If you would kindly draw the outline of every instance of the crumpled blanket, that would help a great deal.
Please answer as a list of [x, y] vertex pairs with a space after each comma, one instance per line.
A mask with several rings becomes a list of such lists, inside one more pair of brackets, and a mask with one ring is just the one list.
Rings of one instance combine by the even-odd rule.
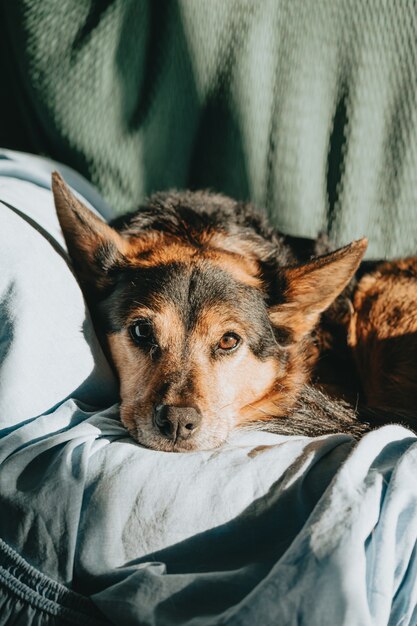
[[[345, 434], [316, 438], [280, 436], [263, 432], [236, 432], [220, 450], [175, 454], [147, 450], [131, 440], [119, 420], [116, 384], [94, 334], [56, 226], [51, 197], [36, 163], [13, 153], [1, 153], [0, 158], [0, 300], [0, 314], [0, 625], [100, 624], [166, 626], [252, 625], [309, 626], [415, 625], [417, 621], [417, 438], [402, 426], [389, 425], [368, 434], [357, 444]], [[30, 179], [23, 181], [26, 167], [32, 171]]]

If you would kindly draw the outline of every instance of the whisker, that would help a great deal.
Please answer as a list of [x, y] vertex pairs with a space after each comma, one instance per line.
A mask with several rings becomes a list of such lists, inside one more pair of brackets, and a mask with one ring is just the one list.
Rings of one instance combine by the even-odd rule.
[[246, 406], [253, 409], [258, 411], [268, 416], [269, 417], [271, 417], [270, 413], [260, 408], [250, 404], [247, 404]]
[[148, 306], [144, 303], [137, 300], [133, 300], [133, 304], [136, 306], [146, 308], [148, 308]]
[[220, 411], [234, 404], [234, 401], [223, 405], [223, 406], [213, 410], [208, 411], [207, 414], [208, 417], [216, 417]]
[[228, 407], [234, 404], [235, 401], [233, 401], [231, 402], [226, 404], [221, 407], [220, 407], [217, 409], [218, 411], [223, 410], [223, 409]]

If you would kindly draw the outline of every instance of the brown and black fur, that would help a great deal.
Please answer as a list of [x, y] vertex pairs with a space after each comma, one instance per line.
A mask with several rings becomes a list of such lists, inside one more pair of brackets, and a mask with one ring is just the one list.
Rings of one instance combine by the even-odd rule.
[[[336, 311], [346, 306], [347, 292], [339, 296], [355, 275], [367, 246], [363, 239], [339, 250], [309, 259], [315, 248], [304, 247], [298, 252], [293, 240], [275, 232], [251, 205], [206, 192], [173, 192], [153, 195], [147, 204], [134, 213], [105, 224], [75, 198], [57, 173], [52, 176], [56, 208], [72, 260], [99, 332], [105, 337], [110, 355], [121, 382], [121, 419], [135, 439], [147, 446], [168, 451], [183, 451], [220, 446], [234, 427], [270, 429], [284, 434], [320, 434], [343, 431], [358, 435], [368, 428], [347, 404], [330, 399], [319, 390], [308, 385], [326, 348], [330, 328], [353, 337], [351, 307], [345, 317]], [[233, 349], [220, 347], [237, 338], [241, 338]]]
[[378, 410], [382, 409], [393, 414], [406, 415], [414, 427], [417, 410], [417, 309], [416, 303], [417, 293], [417, 256], [395, 261], [383, 262], [376, 264], [360, 278], [352, 298], [353, 312], [349, 322], [347, 339], [362, 385], [362, 390], [368, 405]]

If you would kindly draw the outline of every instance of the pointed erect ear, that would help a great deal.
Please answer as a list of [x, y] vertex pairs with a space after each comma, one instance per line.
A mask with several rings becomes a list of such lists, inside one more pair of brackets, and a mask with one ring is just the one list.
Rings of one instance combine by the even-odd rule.
[[283, 281], [284, 287], [283, 302], [270, 308], [269, 313], [272, 324], [276, 327], [283, 327], [288, 330], [293, 339], [297, 341], [312, 330], [317, 323], [321, 313], [327, 309], [352, 278], [363, 257], [367, 247], [367, 239], [361, 239], [331, 253], [317, 258], [301, 266], [283, 269]]
[[52, 178], [52, 188], [57, 214], [74, 268], [80, 280], [84, 284], [92, 285], [98, 288], [106, 286], [108, 281], [107, 276], [108, 270], [123, 260], [123, 253], [127, 243], [118, 232], [107, 224], [79, 201], [65, 183], [59, 173], [53, 171]]

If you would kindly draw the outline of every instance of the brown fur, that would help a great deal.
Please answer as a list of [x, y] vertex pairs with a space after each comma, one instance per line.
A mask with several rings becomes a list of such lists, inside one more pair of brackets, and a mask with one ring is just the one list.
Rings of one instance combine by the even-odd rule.
[[388, 409], [416, 411], [417, 402], [417, 257], [407, 259], [382, 263], [372, 272], [366, 275], [360, 280], [353, 299], [354, 312], [350, 321], [348, 339], [361, 380], [367, 404], [373, 407], [381, 407]]
[[208, 236], [201, 242], [189, 244], [164, 233], [158, 233], [158, 237], [152, 238], [152, 247], [143, 249], [143, 243], [137, 238], [130, 238], [124, 252], [126, 257], [133, 266], [152, 267], [180, 262], [185, 263], [192, 263], [198, 260], [204, 259], [211, 262], [228, 271], [239, 281], [251, 286], [260, 287], [261, 281], [258, 275], [260, 269], [258, 264], [253, 260], [242, 256], [238, 253], [222, 248], [217, 247], [217, 241]]
[[[57, 211], [71, 257], [99, 329], [102, 307], [113, 320], [105, 332], [110, 355], [120, 379], [121, 419], [135, 439], [150, 447], [170, 451], [183, 451], [214, 447], [221, 444], [235, 427], [267, 427], [281, 433], [320, 434], [343, 428], [355, 433], [364, 431], [353, 412], [330, 402], [326, 408], [321, 394], [306, 387], [317, 361], [324, 350], [322, 314], [330, 307], [355, 274], [366, 248], [366, 240], [360, 240], [338, 250], [302, 263], [295, 260], [279, 235], [267, 229], [254, 217], [255, 229], [245, 222], [225, 228], [184, 222], [165, 229], [136, 226], [134, 219], [113, 228], [96, 217], [73, 196], [57, 173], [52, 180]], [[395, 286], [398, 291], [398, 316], [402, 317], [405, 300], [399, 290], [404, 278], [394, 280], [380, 268], [379, 275], [362, 279], [355, 296], [353, 317], [349, 305], [337, 323], [350, 332], [350, 343], [361, 374], [375, 370], [374, 380], [382, 375], [373, 356], [375, 367], [368, 364], [368, 348], [383, 314], [391, 330], [395, 325], [395, 309], [389, 308], [386, 289]], [[155, 424], [155, 411], [157, 406], [192, 407], [202, 415], [201, 424], [189, 438], [179, 441], [161, 434]], [[180, 203], [184, 206], [211, 204], [215, 212], [223, 208], [232, 215], [235, 206], [230, 199], [200, 192], [158, 197], [152, 203], [159, 210], [159, 202], [168, 210]], [[131, 336], [132, 325], [142, 319], [151, 325], [154, 338], [146, 349], [138, 348]], [[203, 282], [213, 275], [213, 288], [202, 287], [194, 317], [187, 322], [184, 314], [192, 299], [192, 276]], [[238, 349], [232, 354], [218, 354], [218, 342], [223, 335], [231, 332], [241, 337]], [[364, 385], [364, 389], [378, 402], [386, 400], [381, 391]], [[380, 326], [378, 342], [392, 339], [392, 332]], [[414, 334], [414, 316], [409, 309], [407, 327]], [[386, 284], [378, 293], [378, 307], [375, 286], [382, 279]], [[126, 299], [127, 312], [116, 313]], [[396, 265], [400, 275], [411, 271]], [[175, 280], [182, 280], [185, 287], [174, 287]], [[171, 294], [167, 276], [174, 281]], [[350, 300], [347, 294], [338, 300]]]

